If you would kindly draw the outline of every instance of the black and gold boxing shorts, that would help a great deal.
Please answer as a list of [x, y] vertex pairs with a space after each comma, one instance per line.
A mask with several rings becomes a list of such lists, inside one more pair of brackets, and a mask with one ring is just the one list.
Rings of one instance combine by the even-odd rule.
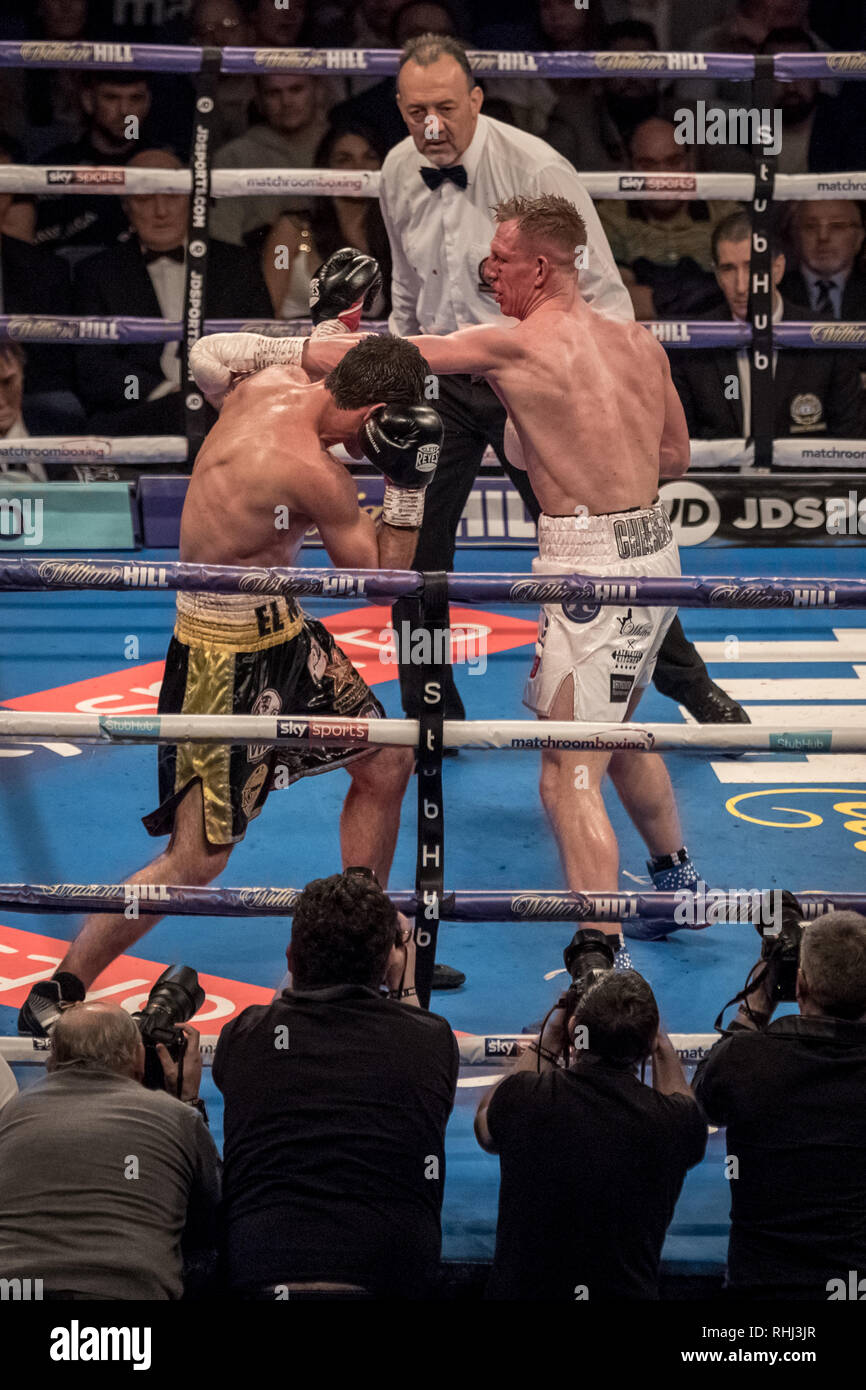
[[[292, 599], [265, 596], [193, 594], [179, 592], [174, 633], [169, 646], [158, 707], [159, 714], [328, 714], [352, 718], [384, 716], [383, 708], [350, 661], [322, 624], [305, 615]], [[243, 840], [248, 822], [258, 816], [271, 790], [369, 754], [369, 750], [313, 749], [300, 751], [256, 745], [209, 745], [192, 743], [160, 746], [158, 754], [159, 807], [142, 820], [151, 836], [170, 834], [176, 808], [196, 780], [202, 784], [206, 839], [215, 846]]]

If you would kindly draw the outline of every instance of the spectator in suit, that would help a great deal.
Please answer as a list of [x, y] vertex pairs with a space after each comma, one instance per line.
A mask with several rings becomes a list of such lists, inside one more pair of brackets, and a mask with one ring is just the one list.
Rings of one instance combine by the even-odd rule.
[[[637, 319], [685, 318], [722, 309], [724, 301], [713, 274], [710, 240], [713, 227], [740, 207], [730, 200], [681, 200], [669, 197], [650, 201], [601, 200], [596, 207], [631, 298]], [[655, 172], [690, 173], [694, 168], [693, 150], [676, 140], [674, 123], [653, 115], [636, 126], [629, 142], [629, 168], [651, 174]]]
[[[40, 158], [44, 164], [62, 169], [80, 166], [125, 166], [141, 145], [141, 137], [151, 105], [151, 91], [148, 76], [130, 71], [96, 72], [85, 74], [81, 97], [87, 127], [78, 139], [46, 151]], [[115, 245], [125, 230], [126, 220], [120, 199], [103, 195], [70, 194], [67, 190], [62, 196], [45, 196], [38, 199], [36, 243], [56, 248], [86, 248], [91, 252]]]
[[[778, 351], [774, 370], [775, 436], [822, 435], [826, 437], [857, 438], [863, 433], [862, 392], [856, 363], [850, 351], [787, 349]], [[700, 438], [748, 437], [751, 432], [751, 407], [748, 350], [719, 348], [697, 352], [678, 351], [671, 356], [672, 375], [686, 413], [690, 436]], [[725, 298], [728, 310], [722, 317], [745, 321], [748, 311], [751, 228], [749, 215], [742, 211], [721, 222], [714, 230], [712, 247], [717, 279]], [[791, 306], [777, 290], [785, 271], [785, 256], [779, 253], [771, 263], [775, 291], [773, 320], [814, 318], [812, 311]], [[735, 399], [728, 388], [731, 379], [739, 383]]]
[[[11, 315], [63, 315], [71, 312], [69, 271], [67, 265], [55, 255], [3, 231], [0, 235], [0, 313]], [[50, 434], [75, 428], [85, 423], [81, 406], [75, 395], [75, 377], [73, 351], [58, 343], [34, 344], [28, 346], [24, 383], [24, 412], [30, 432], [37, 434]], [[0, 166], [20, 162], [20, 151], [8, 136], [0, 133]], [[15, 195], [0, 192], [0, 228], [4, 224]]]
[[[277, 220], [266, 239], [262, 264], [275, 316], [279, 318], [307, 317], [309, 313], [309, 282], [318, 267], [335, 251], [344, 246], [350, 246], [376, 259], [382, 272], [383, 285], [365, 316], [375, 320], [390, 313], [390, 283], [392, 268], [390, 247], [377, 198], [335, 197], [315, 199], [316, 206], [308, 219], [285, 214]], [[333, 127], [327, 132], [316, 154], [316, 167], [340, 170], [379, 170], [386, 153], [376, 132], [359, 125], [350, 125], [343, 128]]]
[[[327, 129], [318, 78], [274, 72], [256, 78], [257, 106], [262, 119], [247, 131], [218, 150], [214, 162], [214, 167], [231, 169], [281, 167], [289, 169], [313, 167], [317, 148]], [[277, 194], [219, 199], [213, 208], [210, 225], [213, 235], [226, 242], [242, 246], [249, 234], [270, 226], [283, 211], [308, 212], [311, 202], [310, 197], [289, 197]]]
[[[122, 200], [132, 233], [126, 242], [77, 265], [74, 280], [75, 307], [80, 314], [183, 318], [186, 247], [189, 201], [186, 195], [141, 194]], [[183, 409], [180, 394], [180, 346], [177, 342], [77, 349], [80, 389], [92, 429], [109, 434], [177, 433], [182, 431]], [[269, 319], [270, 305], [258, 265], [249, 251], [211, 241], [204, 317]], [[164, 151], [151, 150], [135, 155], [129, 167], [173, 169], [181, 167], [176, 157]], [[130, 377], [137, 394], [130, 400]]]
[[[787, 270], [781, 284], [781, 293], [795, 303], [809, 307], [818, 319], [866, 321], [866, 271], [862, 259], [864, 239], [864, 209], [861, 203], [841, 199], [805, 201], [791, 205], [790, 230], [798, 267]], [[866, 354], [855, 354], [863, 383], [866, 388]]]

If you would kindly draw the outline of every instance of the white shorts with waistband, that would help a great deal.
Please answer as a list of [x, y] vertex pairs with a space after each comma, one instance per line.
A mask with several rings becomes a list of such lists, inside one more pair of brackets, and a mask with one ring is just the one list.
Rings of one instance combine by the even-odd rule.
[[[549, 717], [560, 687], [569, 676], [574, 676], [573, 718], [586, 722], [622, 722], [631, 697], [650, 682], [659, 650], [677, 609], [632, 605], [624, 607], [569, 602], [542, 607], [534, 661], [524, 692], [524, 703], [539, 716]], [[678, 551], [664, 507], [659, 502], [653, 507], [591, 517], [540, 515], [538, 526], [539, 554], [533, 561], [533, 573], [582, 573], [593, 577], [622, 576], [673, 576], [681, 574]]]

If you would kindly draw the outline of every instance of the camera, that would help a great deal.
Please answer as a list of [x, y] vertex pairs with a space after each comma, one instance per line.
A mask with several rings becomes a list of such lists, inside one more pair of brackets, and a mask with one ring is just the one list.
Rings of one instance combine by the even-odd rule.
[[164, 1044], [175, 1062], [181, 1063], [186, 1047], [186, 1037], [174, 1026], [189, 1021], [203, 1005], [206, 997], [194, 968], [181, 965], [169, 965], [153, 985], [144, 1008], [133, 1015], [140, 1032], [145, 1050], [145, 1070], [144, 1085], [150, 1089], [164, 1089], [164, 1073], [156, 1049], [158, 1043]]
[[579, 928], [563, 952], [563, 958], [566, 969], [571, 977], [572, 983], [566, 995], [566, 1005], [570, 1014], [587, 990], [608, 971], [614, 968], [615, 948], [611, 936], [595, 928]]
[[794, 1002], [796, 998], [796, 983], [800, 960], [800, 953], [805, 926], [799, 905], [792, 892], [784, 891], [781, 898], [781, 926], [778, 934], [768, 935], [759, 927], [762, 937], [761, 960], [765, 963], [766, 973], [765, 981], [767, 992], [774, 1002]]

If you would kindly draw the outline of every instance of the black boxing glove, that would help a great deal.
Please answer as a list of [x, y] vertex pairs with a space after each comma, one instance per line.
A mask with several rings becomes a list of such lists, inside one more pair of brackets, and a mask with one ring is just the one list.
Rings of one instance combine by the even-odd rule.
[[348, 247], [335, 251], [316, 272], [310, 283], [310, 310], [314, 326], [327, 325], [323, 332], [354, 334], [358, 331], [363, 310], [370, 308], [383, 283], [377, 260]]
[[383, 406], [374, 411], [364, 423], [359, 434], [359, 443], [369, 461], [387, 478], [382, 517], [387, 524], [401, 528], [418, 529], [423, 518], [425, 490], [435, 474], [444, 433], [442, 422], [436, 411], [425, 405], [409, 406]]

